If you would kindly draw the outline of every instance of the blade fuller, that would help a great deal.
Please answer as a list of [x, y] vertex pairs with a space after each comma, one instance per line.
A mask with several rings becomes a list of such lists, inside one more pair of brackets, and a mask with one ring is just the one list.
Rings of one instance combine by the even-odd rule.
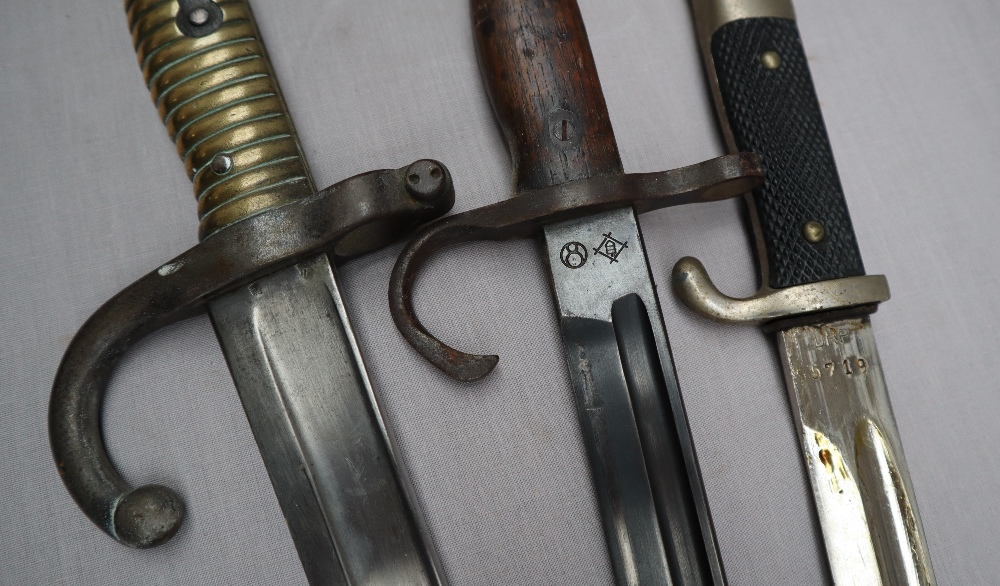
[[558, 305], [564, 348], [613, 567], [619, 584], [725, 585], [725, 579], [692, 441], [638, 225], [631, 207], [546, 226], [545, 237], [551, 277]]
[[[623, 370], [627, 384], [653, 494], [672, 575], [676, 584], [710, 584], [712, 573], [704, 548], [694, 546], [706, 542], [699, 522], [691, 481], [685, 465], [683, 449], [676, 425], [666, 416], [668, 409], [662, 398], [670, 395], [661, 365], [652, 328], [645, 305], [638, 295], [630, 294], [615, 301], [612, 307], [612, 318]], [[671, 382], [676, 388], [676, 378], [671, 370]]]
[[817, 507], [834, 581], [839, 585], [929, 586], [935, 583], [913, 493], [869, 318], [865, 317], [811, 326], [794, 327], [777, 334], [784, 366], [786, 382]]
[[418, 519], [413, 516], [408, 487], [385, 430], [327, 258], [321, 255], [269, 276], [211, 302], [210, 313], [236, 385], [307, 576], [312, 584], [437, 584], [439, 579]]

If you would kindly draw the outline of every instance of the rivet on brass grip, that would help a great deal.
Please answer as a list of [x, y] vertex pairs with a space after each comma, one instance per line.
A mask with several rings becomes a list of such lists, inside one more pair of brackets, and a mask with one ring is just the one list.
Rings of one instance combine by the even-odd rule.
[[[242, 219], [316, 192], [294, 129], [250, 9], [245, 0], [221, 0], [215, 3], [223, 17], [217, 29], [202, 36], [187, 36], [178, 25], [188, 14], [178, 15], [183, 3], [176, 0], [126, 0], [126, 10], [140, 67], [159, 112], [193, 182], [201, 222], [198, 235], [203, 238]], [[193, 23], [198, 23], [204, 13], [190, 17]]]

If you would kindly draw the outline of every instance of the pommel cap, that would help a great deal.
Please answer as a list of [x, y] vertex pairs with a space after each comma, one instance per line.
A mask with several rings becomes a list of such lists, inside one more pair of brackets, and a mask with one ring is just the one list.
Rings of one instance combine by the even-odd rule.
[[119, 500], [113, 511], [113, 532], [120, 542], [128, 546], [140, 549], [151, 548], [166, 542], [177, 532], [185, 515], [185, 506], [179, 495], [169, 488], [161, 485], [146, 485], [135, 489], [123, 495]]

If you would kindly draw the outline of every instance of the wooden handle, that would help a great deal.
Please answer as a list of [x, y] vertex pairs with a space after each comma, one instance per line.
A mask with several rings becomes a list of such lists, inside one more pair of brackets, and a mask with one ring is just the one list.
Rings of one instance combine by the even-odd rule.
[[514, 168], [516, 192], [531, 190], [601, 175], [623, 173], [620, 158], [584, 25], [576, 0], [471, 0], [475, 41], [482, 75], [496, 115], [510, 150]]

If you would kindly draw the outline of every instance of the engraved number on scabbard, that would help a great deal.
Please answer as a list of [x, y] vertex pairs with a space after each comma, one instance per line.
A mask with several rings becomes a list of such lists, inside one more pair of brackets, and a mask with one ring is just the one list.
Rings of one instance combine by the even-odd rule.
[[809, 368], [811, 379], [818, 380], [824, 377], [831, 377], [839, 372], [847, 376], [865, 375], [868, 370], [868, 362], [864, 357], [845, 358], [840, 362], [827, 362], [820, 366], [812, 365]]

